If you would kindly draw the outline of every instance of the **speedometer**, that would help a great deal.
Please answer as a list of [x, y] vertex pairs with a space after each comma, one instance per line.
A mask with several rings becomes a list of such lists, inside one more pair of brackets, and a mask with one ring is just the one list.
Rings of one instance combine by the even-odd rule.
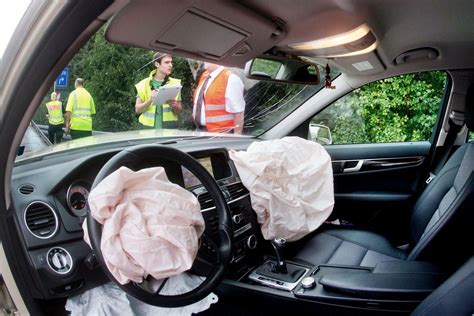
[[82, 180], [78, 180], [71, 184], [67, 192], [67, 203], [70, 210], [75, 216], [82, 217], [86, 216], [88, 209], [87, 199], [89, 194], [90, 186], [89, 182]]

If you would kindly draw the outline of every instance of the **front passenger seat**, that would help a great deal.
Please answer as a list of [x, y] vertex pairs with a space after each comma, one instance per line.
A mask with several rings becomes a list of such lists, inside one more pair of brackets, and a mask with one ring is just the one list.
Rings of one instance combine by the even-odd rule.
[[[471, 222], [467, 218], [472, 216], [472, 207], [467, 200], [472, 200], [474, 181], [474, 142], [468, 142], [462, 146], [450, 157], [437, 176], [426, 188], [417, 201], [412, 211], [411, 220], [412, 246], [407, 250], [402, 250], [395, 247], [383, 236], [367, 231], [351, 229], [324, 229], [306, 242], [303, 248], [296, 253], [294, 259], [315, 265], [327, 264], [373, 267], [379, 262], [390, 260], [427, 260], [437, 262], [453, 269], [471, 255], [470, 245], [464, 245], [465, 253], [455, 252], [453, 243], [460, 243], [462, 248], [462, 236], [467, 236], [465, 241], [469, 240]], [[466, 94], [465, 122], [470, 131], [474, 131], [474, 85], [471, 85]]]

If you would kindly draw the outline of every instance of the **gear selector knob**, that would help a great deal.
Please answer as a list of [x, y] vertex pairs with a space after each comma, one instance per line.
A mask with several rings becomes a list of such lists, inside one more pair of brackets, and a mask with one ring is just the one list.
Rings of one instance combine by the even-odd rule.
[[284, 249], [286, 245], [286, 240], [285, 238], [277, 237], [271, 241], [272, 245], [275, 250], [277, 259], [277, 263], [275, 269], [275, 273], [280, 273], [284, 274], [287, 273], [287, 269], [284, 256]]

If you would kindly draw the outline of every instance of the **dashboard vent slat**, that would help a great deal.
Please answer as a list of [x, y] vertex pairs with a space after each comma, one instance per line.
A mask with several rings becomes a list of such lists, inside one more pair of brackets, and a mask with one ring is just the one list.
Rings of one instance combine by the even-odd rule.
[[249, 193], [249, 192], [241, 182], [236, 182], [238, 183], [234, 183], [227, 186], [227, 190], [228, 190], [230, 196], [230, 200], [234, 200], [245, 195]]
[[201, 206], [201, 208], [202, 210], [210, 208], [215, 206], [213, 199], [211, 198], [209, 193], [207, 192], [203, 193], [198, 195], [198, 200]]
[[46, 239], [52, 237], [56, 232], [58, 228], [58, 220], [57, 216], [52, 207], [47, 204], [43, 202], [37, 201], [38, 202], [33, 202], [27, 206], [24, 214], [24, 218], [25, 224], [30, 233], [31, 233], [36, 237], [42, 239]]
[[34, 192], [35, 188], [33, 185], [29, 184], [24, 184], [20, 186], [18, 190], [21, 194], [28, 195]]

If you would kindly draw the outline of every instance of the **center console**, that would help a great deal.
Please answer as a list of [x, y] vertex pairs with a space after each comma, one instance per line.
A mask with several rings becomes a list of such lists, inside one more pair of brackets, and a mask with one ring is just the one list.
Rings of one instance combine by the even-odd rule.
[[[256, 292], [266, 297], [276, 295], [289, 300], [295, 304], [314, 302], [335, 305], [341, 308], [353, 308], [392, 311], [403, 311], [410, 312], [427, 296], [443, 282], [444, 276], [436, 266], [428, 262], [406, 261], [391, 261], [381, 262], [374, 267], [344, 266], [325, 264], [310, 267], [296, 262], [285, 262], [288, 268], [287, 273], [265, 273], [269, 266], [276, 265], [279, 259], [267, 259], [257, 266], [238, 284], [233, 282], [233, 286], [241, 286], [241, 290]], [[295, 270], [300, 272], [294, 274]]]
[[[224, 286], [230, 286], [233, 297], [236, 291], [248, 292], [263, 296], [265, 301], [271, 297], [284, 298], [298, 305], [304, 302], [324, 303], [338, 306], [342, 308], [356, 308], [392, 311], [411, 311], [444, 280], [443, 275], [435, 266], [427, 262], [405, 261], [400, 260], [381, 262], [374, 267], [342, 266], [327, 264], [312, 266], [304, 263], [285, 260], [286, 241], [281, 237], [270, 241], [263, 240], [255, 213], [251, 207], [250, 194], [240, 181], [234, 166], [229, 159], [226, 151], [214, 150], [210, 152], [201, 152], [196, 157], [216, 179], [229, 206], [234, 232], [233, 256]], [[183, 172], [184, 185], [198, 197], [206, 222], [206, 235], [209, 235], [211, 240], [204, 240], [200, 251], [205, 251], [211, 258], [216, 247], [212, 245], [212, 237], [218, 233], [218, 224], [214, 204], [204, 187], [197, 185], [193, 176]]]
[[[261, 256], [263, 240], [260, 233], [260, 229], [255, 213], [252, 209], [249, 192], [242, 183], [234, 166], [228, 156], [227, 150], [223, 149], [213, 149], [206, 151], [199, 151], [199, 153], [191, 153], [191, 155], [201, 163], [216, 180], [228, 204], [232, 221], [232, 225], [234, 233], [233, 248], [232, 250], [233, 256], [228, 272], [228, 277], [238, 279], [249, 271], [254, 266]], [[200, 183], [193, 174], [191, 174], [184, 168], [182, 168], [182, 185], [196, 195], [201, 206], [202, 212], [206, 225], [205, 235], [210, 238], [201, 238], [202, 245], [199, 251], [199, 257], [208, 259], [211, 263], [215, 254], [216, 248], [212, 243], [218, 239], [218, 217], [216, 211], [214, 202], [208, 192]], [[201, 266], [200, 271], [207, 270]]]

